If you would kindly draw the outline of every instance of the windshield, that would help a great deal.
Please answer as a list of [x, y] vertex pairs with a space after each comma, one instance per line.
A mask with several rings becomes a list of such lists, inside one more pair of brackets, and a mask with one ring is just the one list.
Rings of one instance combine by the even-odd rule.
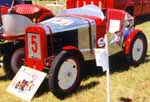
[[87, 6], [79, 7], [80, 8], [67, 9], [62, 12], [62, 16], [64, 14], [85, 14], [86, 15], [100, 17], [102, 19], [104, 19], [105, 18], [103, 13], [101, 9], [98, 7], [94, 5], [85, 5]]
[[0, 6], [4, 6], [11, 7], [12, 1], [14, 0], [0, 0]]

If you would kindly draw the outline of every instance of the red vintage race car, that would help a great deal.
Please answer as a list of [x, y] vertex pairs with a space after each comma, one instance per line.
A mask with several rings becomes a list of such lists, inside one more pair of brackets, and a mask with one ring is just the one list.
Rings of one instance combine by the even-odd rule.
[[107, 35], [108, 37], [108, 46], [110, 50], [109, 53], [111, 55], [123, 50], [129, 62], [133, 65], [137, 65], [141, 63], [145, 58], [147, 51], [147, 41], [146, 37], [142, 31], [138, 29], [134, 29], [133, 24], [133, 18], [127, 13], [125, 11], [113, 9], [101, 9], [96, 6], [92, 5], [88, 5], [83, 7], [64, 10], [60, 15], [42, 22], [38, 24], [31, 26], [26, 29], [25, 44], [26, 53], [25, 64], [27, 66], [38, 70], [43, 71], [48, 68], [49, 72], [49, 85], [51, 90], [57, 97], [61, 98], [69, 94], [75, 90], [80, 84], [83, 68], [84, 61], [91, 59], [95, 59], [94, 49], [101, 48], [105, 47], [104, 36]]
[[6, 6], [8, 3], [8, 2], [0, 2], [0, 43], [0, 56], [3, 56], [3, 60], [0, 62], [2, 62], [5, 73], [10, 76], [16, 74], [18, 70], [21, 66], [23, 64], [24, 54], [24, 36], [25, 32], [24, 30], [27, 26], [35, 24], [47, 19], [52, 18], [54, 15], [52, 11], [45, 8], [37, 5], [27, 4], [22, 4], [14, 5], [14, 0], [11, 0], [9, 3], [11, 6], [10, 8]]

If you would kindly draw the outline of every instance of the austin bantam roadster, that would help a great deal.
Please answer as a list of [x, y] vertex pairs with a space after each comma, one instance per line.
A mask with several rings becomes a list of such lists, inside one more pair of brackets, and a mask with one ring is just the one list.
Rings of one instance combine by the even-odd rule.
[[142, 31], [138, 29], [134, 29], [133, 24], [134, 26], [133, 20], [134, 21], [132, 17], [127, 13], [125, 11], [113, 9], [101, 9], [94, 5], [87, 5], [83, 7], [64, 10], [61, 14], [55, 17], [42, 22], [38, 24], [33, 25], [26, 28], [25, 43], [25, 66], [38, 70], [43, 71], [46, 69], [50, 72], [48, 74], [49, 78], [48, 81], [50, 89], [55, 96], [61, 98], [73, 92], [80, 85], [82, 73], [84, 68], [84, 62], [88, 60], [95, 59], [95, 49], [104, 48], [105, 46], [104, 36], [107, 35], [109, 52], [109, 56], [118, 52], [123, 51], [128, 61], [132, 65], [139, 65], [145, 58], [147, 51], [147, 41], [146, 37]]

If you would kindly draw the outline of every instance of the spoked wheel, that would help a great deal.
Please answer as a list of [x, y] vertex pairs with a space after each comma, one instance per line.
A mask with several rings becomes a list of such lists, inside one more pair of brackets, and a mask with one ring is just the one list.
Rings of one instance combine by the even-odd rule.
[[138, 34], [137, 34], [133, 40], [133, 41], [130, 47], [130, 51], [128, 56], [127, 57], [130, 64], [131, 62], [131, 64], [136, 66], [140, 64], [140, 62], [141, 64], [143, 60], [144, 61], [146, 56], [147, 50], [147, 40], [144, 34], [140, 33]]
[[53, 93], [53, 94], [59, 98], [63, 98], [71, 93], [77, 89], [77, 88], [80, 84], [81, 80], [81, 68], [83, 64], [83, 59], [81, 55], [78, 51], [63, 51], [59, 54], [58, 55], [55, 59], [50, 70], [49, 84], [50, 88]]
[[16, 74], [20, 68], [24, 63], [25, 53], [25, 49], [23, 48], [18, 48], [20, 49], [16, 49], [13, 54], [11, 58], [10, 64], [11, 66], [11, 68], [14, 74]]

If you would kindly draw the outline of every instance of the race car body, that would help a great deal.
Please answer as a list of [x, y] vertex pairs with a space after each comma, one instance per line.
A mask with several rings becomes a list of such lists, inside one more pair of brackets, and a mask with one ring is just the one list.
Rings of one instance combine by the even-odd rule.
[[64, 10], [60, 15], [42, 22], [39, 24], [34, 25], [27, 28], [26, 31], [25, 43], [26, 51], [25, 65], [32, 68], [42, 71], [48, 68], [49, 72], [49, 85], [52, 92], [58, 97], [62, 97], [72, 92], [79, 86], [82, 74], [83, 64], [85, 60], [95, 59], [94, 50], [97, 48], [104, 48], [106, 45], [104, 38], [106, 34], [108, 36], [109, 56], [120, 51], [124, 51], [130, 63], [134, 65], [140, 64], [144, 59], [146, 54], [147, 48], [147, 41], [145, 36], [141, 30], [137, 30], [133, 28], [133, 18], [129, 14], [124, 11], [112, 9], [101, 9], [96, 6], [92, 5], [88, 5], [83, 7]]
[[[61, 15], [45, 21], [38, 25], [32, 27], [31, 28], [36, 28], [36, 26], [40, 29], [43, 29], [46, 39], [48, 40], [47, 44], [51, 44], [46, 46], [51, 46], [51, 48], [47, 50], [43, 49], [39, 49], [42, 47], [38, 46], [37, 47], [37, 54], [34, 52], [33, 52], [32, 48], [35, 48], [35, 45], [27, 44], [28, 45], [28, 54], [29, 59], [32, 58], [37, 57], [36, 55], [40, 56], [40, 51], [49, 51], [45, 53], [47, 53], [47, 56], [55, 55], [59, 53], [62, 49], [68, 49], [73, 47], [78, 49], [82, 51], [88, 55], [92, 56], [90, 57], [94, 57], [92, 53], [91, 52], [94, 52], [94, 48], [96, 47], [96, 38], [103, 37], [106, 32], [106, 31], [102, 29], [106, 29], [106, 24], [104, 21], [104, 16], [101, 10], [98, 8], [94, 6], [90, 6], [91, 7], [86, 6], [92, 10], [92, 8], [95, 12], [92, 11], [91, 13], [87, 12], [86, 8], [83, 8], [82, 12], [80, 9], [73, 9], [64, 11]], [[31, 31], [30, 30], [26, 32], [30, 32], [31, 33], [27, 34], [29, 39], [30, 39], [28, 43], [31, 43], [32, 41], [32, 35], [34, 35], [38, 36], [40, 35], [36, 35], [36, 31]], [[95, 10], [93, 9], [98, 9], [99, 10], [98, 12]], [[41, 44], [43, 41], [41, 43], [37, 42], [37, 44]], [[49, 48], [45, 46], [44, 48]], [[31, 61], [29, 60], [29, 63], [33, 61]], [[86, 56], [84, 57], [88, 57], [90, 56]], [[50, 38], [51, 39], [48, 39], [46, 38]], [[52, 39], [53, 41], [49, 40]], [[40, 67], [43, 68], [44, 66]], [[43, 45], [44, 47], [43, 43], [41, 46]], [[39, 63], [36, 64], [39, 65]], [[26, 60], [27, 61], [28, 63], [28, 60]]]

